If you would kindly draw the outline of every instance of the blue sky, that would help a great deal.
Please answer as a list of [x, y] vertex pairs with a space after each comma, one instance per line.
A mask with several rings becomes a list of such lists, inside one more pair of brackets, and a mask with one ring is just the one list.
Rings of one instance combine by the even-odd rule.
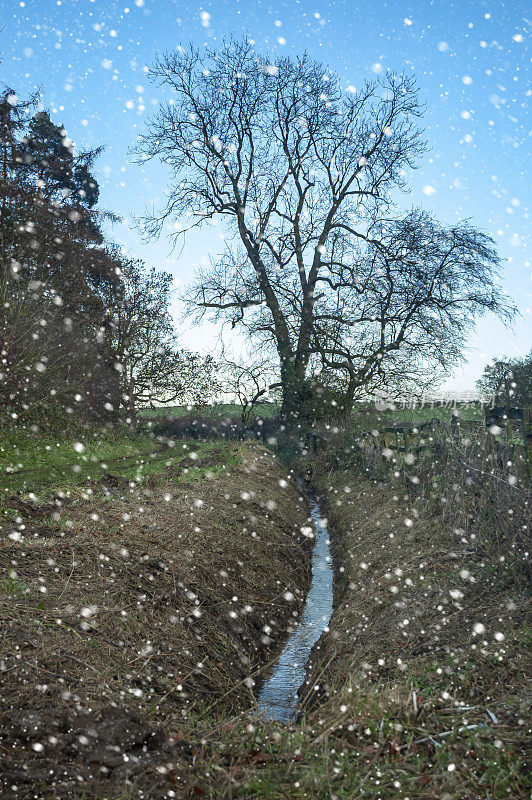
[[[468, 366], [457, 371], [446, 387], [455, 390], [471, 390], [485, 363], [494, 356], [524, 354], [532, 345], [532, 279], [529, 226], [530, 180], [527, 175], [530, 100], [527, 4], [518, 0], [499, 2], [495, 0], [418, 0], [407, 2], [376, 0], [292, 0], [286, 1], [218, 0], [206, 4], [163, 0], [0, 0], [0, 78], [22, 96], [40, 88], [43, 102], [80, 148], [104, 144], [106, 149], [95, 170], [101, 186], [101, 206], [119, 214], [124, 221], [108, 233], [131, 253], [174, 274], [177, 286], [187, 282], [197, 265], [222, 248], [217, 231], [191, 234], [181, 253], [171, 253], [167, 241], [142, 243], [130, 219], [163, 198], [166, 182], [165, 168], [151, 163], [145, 170], [133, 164], [128, 151], [159, 101], [158, 91], [147, 81], [144, 70], [158, 52], [189, 43], [214, 45], [228, 34], [247, 34], [255, 40], [258, 50], [297, 54], [305, 50], [337, 72], [343, 84], [360, 86], [364, 79], [390, 70], [414, 72], [426, 107], [424, 126], [430, 148], [410, 181], [411, 193], [403, 198], [404, 207], [420, 203], [446, 223], [467, 217], [493, 236], [505, 261], [504, 284], [522, 313], [511, 332], [491, 317], [480, 321], [471, 340]], [[182, 343], [192, 348], [210, 350], [214, 345], [214, 331], [208, 326], [193, 330], [181, 323]]]

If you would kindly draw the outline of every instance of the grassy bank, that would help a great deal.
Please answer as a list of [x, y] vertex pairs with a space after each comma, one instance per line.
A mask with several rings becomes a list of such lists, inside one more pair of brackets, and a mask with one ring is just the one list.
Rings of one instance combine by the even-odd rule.
[[[299, 529], [306, 524], [307, 510], [285, 470], [271, 453], [252, 445], [210, 443], [194, 448], [179, 441], [156, 462], [146, 460], [147, 441], [123, 440], [122, 447], [138, 448], [138, 464], [115, 460], [113, 471], [98, 479], [81, 469], [68, 484], [63, 474], [58, 489], [45, 471], [29, 495], [3, 497], [6, 519], [0, 540], [1, 682], [2, 686], [0, 767], [6, 796], [28, 797], [162, 797], [173, 786], [192, 793], [200, 778], [189, 774], [195, 729], [255, 707], [255, 690], [300, 610], [308, 583], [308, 549]], [[17, 465], [32, 446], [42, 455], [43, 443], [18, 441]], [[85, 452], [89, 473], [104, 454], [87, 443]], [[76, 453], [71, 442], [53, 450], [56, 464], [60, 453]], [[118, 440], [113, 451], [107, 441], [100, 446], [117, 458]], [[164, 764], [174, 762], [171, 779]]]
[[[302, 472], [311, 460], [314, 485], [324, 499], [332, 533], [336, 568], [335, 611], [328, 631], [315, 650], [300, 721], [291, 725], [264, 722], [256, 716], [256, 691], [298, 614], [308, 585], [308, 552], [299, 534], [308, 513], [285, 466], [263, 447], [218, 441], [164, 443], [119, 433], [58, 442], [29, 437], [5, 440], [2, 465], [13, 484], [3, 495], [4, 522], [0, 542], [0, 661], [2, 798], [113, 800], [184, 798], [287, 800], [485, 800], [528, 797], [523, 750], [529, 732], [524, 574], [519, 564], [522, 536], [507, 542], [509, 532], [523, 526], [522, 494], [515, 494], [510, 523], [492, 518], [488, 500], [464, 472], [445, 500], [446, 465], [409, 465], [409, 473], [356, 457], [340, 436], [320, 454], [297, 462]], [[509, 516], [511, 494], [496, 498], [499, 513]], [[22, 479], [22, 470], [45, 459], [44, 469]], [[439, 474], [440, 484], [424, 478], [423, 469]]]
[[157, 468], [150, 465], [160, 464], [162, 452], [169, 449], [149, 436], [133, 434], [125, 428], [119, 429], [88, 430], [83, 428], [71, 431], [62, 436], [40, 431], [36, 432], [8, 427], [0, 429], [0, 468], [1, 484], [0, 505], [3, 497], [10, 492], [26, 493], [37, 489], [41, 494], [50, 490], [55, 491], [102, 478], [107, 471], [117, 472], [133, 480], [148, 470]]
[[[526, 746], [530, 739], [530, 629], [527, 624], [529, 601], [526, 573], [521, 567], [526, 543], [517, 530], [531, 521], [525, 487], [517, 487], [512, 501], [493, 496], [496, 512], [514, 518], [515, 537], [498, 529], [488, 516], [482, 521], [471, 512], [480, 511], [479, 491], [458, 497], [460, 478], [456, 469], [455, 485], [435, 485], [428, 492], [422, 475], [417, 484], [386, 467], [379, 469], [379, 479], [371, 479], [371, 466], [362, 471], [362, 458], [350, 459], [338, 444], [313, 462], [315, 488], [324, 498], [333, 533], [336, 572], [335, 611], [328, 630], [314, 656], [301, 706], [308, 724], [321, 726], [333, 747], [356, 756], [359, 771], [373, 782], [375, 795], [360, 787], [339, 797], [426, 798], [499, 798], [528, 797]], [[464, 529], [449, 524], [460, 515], [466, 520]], [[422, 472], [427, 465], [416, 465], [409, 472]]]

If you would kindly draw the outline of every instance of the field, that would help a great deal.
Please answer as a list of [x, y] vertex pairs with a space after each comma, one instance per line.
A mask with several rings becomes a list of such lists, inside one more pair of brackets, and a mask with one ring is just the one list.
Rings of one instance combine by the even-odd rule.
[[[426, 406], [418, 408], [403, 408], [399, 406], [394, 410], [379, 410], [372, 404], [360, 403], [355, 406], [353, 413], [353, 420], [357, 426], [380, 422], [388, 424], [388, 421], [425, 421], [434, 418], [449, 422], [453, 412], [452, 406]], [[242, 409], [238, 404], [216, 404], [192, 408], [188, 406], [161, 406], [157, 408], [145, 408], [141, 410], [141, 416], [143, 420], [152, 420], [170, 417], [197, 416], [219, 419], [230, 417], [239, 419]], [[482, 409], [478, 404], [457, 405], [460, 418], [465, 420], [484, 421], [484, 414]], [[270, 419], [278, 414], [279, 406], [275, 403], [258, 403], [253, 413], [253, 419], [261, 418]]]
[[[142, 409], [141, 414], [142, 419], [149, 420], [170, 417], [175, 417], [190, 416], [196, 414], [203, 417], [211, 417], [215, 419], [222, 419], [228, 417], [240, 417], [243, 408], [237, 404], [219, 404], [200, 406], [199, 407], [183, 406], [161, 406], [157, 408], [146, 408]], [[259, 403], [256, 407], [254, 414], [255, 417], [271, 418], [278, 413], [278, 405], [274, 403]]]

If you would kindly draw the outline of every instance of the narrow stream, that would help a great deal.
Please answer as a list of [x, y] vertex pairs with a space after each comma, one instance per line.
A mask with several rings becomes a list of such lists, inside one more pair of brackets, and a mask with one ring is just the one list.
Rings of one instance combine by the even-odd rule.
[[333, 575], [332, 560], [326, 520], [322, 518], [320, 506], [315, 498], [309, 497], [310, 512], [315, 540], [312, 559], [312, 577], [311, 584], [298, 625], [288, 640], [271, 675], [262, 686], [258, 698], [259, 713], [266, 718], [287, 722], [294, 717], [298, 698], [297, 692], [305, 679], [306, 666], [312, 649], [330, 620], [333, 608]]

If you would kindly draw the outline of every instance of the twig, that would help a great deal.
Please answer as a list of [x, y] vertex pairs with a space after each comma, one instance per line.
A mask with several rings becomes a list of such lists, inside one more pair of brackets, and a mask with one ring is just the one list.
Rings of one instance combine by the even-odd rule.
[[79, 664], [89, 669], [90, 669], [99, 674], [99, 670], [76, 657], [64, 648], [60, 648], [60, 652], [65, 653], [70, 659]]
[[[454, 729], [446, 731], [414, 740], [413, 744], [418, 744], [430, 741], [438, 747], [443, 746], [435, 739], [448, 737], [454, 733]], [[457, 733], [461, 733], [470, 730], [489, 727], [489, 723], [478, 723], [462, 726], [456, 730]], [[406, 743], [399, 748], [401, 749], [410, 746]]]

